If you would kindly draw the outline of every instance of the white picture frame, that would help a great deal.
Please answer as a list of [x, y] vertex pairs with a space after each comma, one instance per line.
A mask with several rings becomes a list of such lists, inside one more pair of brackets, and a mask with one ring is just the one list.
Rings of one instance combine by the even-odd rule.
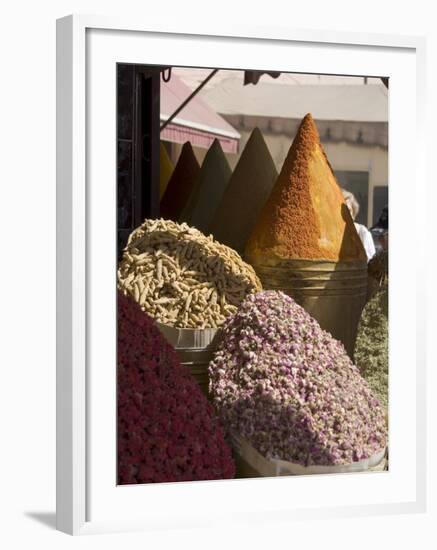
[[[422, 512], [426, 509], [425, 290], [421, 281], [425, 274], [424, 248], [417, 236], [424, 223], [411, 207], [412, 201], [425, 193], [424, 122], [425, 38], [416, 37], [327, 32], [306, 30], [241, 27], [229, 29], [200, 27], [182, 28], [105, 17], [73, 15], [57, 21], [57, 529], [72, 534], [182, 526], [206, 526], [229, 522], [265, 520]], [[115, 61], [158, 64], [281, 70], [285, 71], [386, 76], [390, 77], [390, 207], [391, 211], [390, 256], [390, 363], [402, 366], [391, 370], [390, 387], [390, 471], [385, 475], [365, 474], [185, 483], [130, 487], [115, 487], [115, 254]], [[409, 263], [417, 266], [416, 272], [399, 270], [404, 249], [410, 250]], [[408, 206], [414, 219], [415, 235], [402, 222], [402, 214]], [[405, 293], [406, 282], [413, 291]]]

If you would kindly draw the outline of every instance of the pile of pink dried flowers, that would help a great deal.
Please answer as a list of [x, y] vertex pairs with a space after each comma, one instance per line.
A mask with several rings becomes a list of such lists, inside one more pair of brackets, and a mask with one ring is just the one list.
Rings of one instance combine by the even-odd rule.
[[118, 404], [118, 482], [122, 484], [202, 480], [234, 478], [235, 470], [230, 449], [225, 442], [222, 429], [211, 407], [188, 369], [180, 364], [175, 351], [165, 340], [151, 318], [146, 315], [134, 301], [118, 292], [117, 400]]
[[275, 291], [264, 291], [247, 297], [236, 314], [230, 317], [224, 324], [222, 337], [210, 367], [210, 387], [216, 408], [226, 428], [248, 440], [262, 455], [305, 465], [332, 465], [349, 464], [369, 457], [386, 447], [387, 434], [383, 410], [367, 384], [349, 358], [342, 344], [320, 328], [319, 324], [307, 312], [284, 293]]

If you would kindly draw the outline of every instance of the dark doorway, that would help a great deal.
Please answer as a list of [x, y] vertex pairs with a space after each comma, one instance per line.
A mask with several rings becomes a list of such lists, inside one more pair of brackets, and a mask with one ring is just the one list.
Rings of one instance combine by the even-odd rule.
[[388, 186], [375, 186], [373, 192], [373, 226], [378, 221], [384, 207], [388, 205]]
[[146, 217], [157, 217], [159, 213], [159, 147], [160, 77], [161, 67], [150, 67], [128, 64], [117, 64], [117, 228], [118, 256], [126, 243], [129, 235]]

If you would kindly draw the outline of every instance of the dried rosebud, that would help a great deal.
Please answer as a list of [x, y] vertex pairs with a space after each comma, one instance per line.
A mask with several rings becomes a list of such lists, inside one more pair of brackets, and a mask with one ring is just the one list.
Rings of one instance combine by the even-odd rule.
[[[278, 458], [306, 465], [323, 465], [346, 464], [369, 457], [385, 447], [387, 434], [383, 410], [367, 384], [349, 358], [342, 344], [321, 328], [316, 320], [284, 293], [273, 291], [264, 291], [247, 297], [237, 312], [224, 323], [222, 337], [209, 368], [210, 388], [216, 408], [226, 428], [248, 439], [259, 452], [269, 458]], [[247, 350], [256, 341], [257, 352], [248, 354]]]
[[118, 404], [118, 483], [123, 484], [234, 478], [235, 470], [230, 450], [225, 442], [223, 432], [212, 408], [188, 369], [180, 364], [175, 351], [166, 341], [150, 317], [146, 315], [134, 301], [118, 292], [117, 400]]

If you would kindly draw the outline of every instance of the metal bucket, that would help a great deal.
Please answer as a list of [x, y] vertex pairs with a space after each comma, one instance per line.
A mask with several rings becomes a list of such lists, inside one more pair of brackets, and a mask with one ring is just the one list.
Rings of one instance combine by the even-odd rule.
[[216, 348], [217, 336], [219, 329], [208, 328], [204, 329], [181, 329], [158, 323], [156, 324], [166, 339], [175, 349], [180, 360], [180, 362], [188, 368], [200, 387], [204, 394], [209, 398], [209, 384], [208, 367]]
[[285, 260], [280, 262], [266, 263], [262, 265], [252, 264], [262, 283], [264, 289], [281, 290], [290, 296], [318, 321], [322, 328], [332, 334], [332, 336], [343, 343], [348, 354], [352, 358], [357, 334], [357, 330], [362, 310], [366, 302], [368, 280], [367, 265], [365, 261], [344, 262], [336, 262], [317, 260]]

